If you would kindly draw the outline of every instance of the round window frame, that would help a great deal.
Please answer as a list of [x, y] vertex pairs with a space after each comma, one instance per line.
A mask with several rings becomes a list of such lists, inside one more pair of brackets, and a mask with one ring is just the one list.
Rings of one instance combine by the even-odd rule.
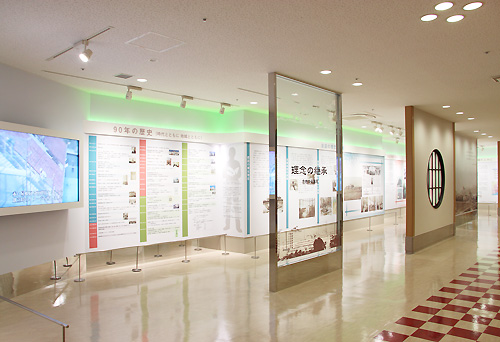
[[[430, 203], [433, 208], [438, 209], [442, 203], [444, 197], [445, 189], [445, 167], [441, 152], [437, 149], [434, 149], [431, 153], [428, 160], [427, 173], [427, 190], [428, 198]], [[438, 172], [441, 176], [436, 179], [440, 179], [440, 186], [434, 186], [431, 183], [431, 172], [434, 174]], [[431, 192], [435, 190], [441, 190], [438, 198], [437, 203], [433, 203], [433, 199], [431, 197]], [[436, 161], [438, 165], [433, 164], [434, 161]], [[437, 156], [434, 160], [433, 156]], [[436, 178], [434, 175], [434, 181]]]

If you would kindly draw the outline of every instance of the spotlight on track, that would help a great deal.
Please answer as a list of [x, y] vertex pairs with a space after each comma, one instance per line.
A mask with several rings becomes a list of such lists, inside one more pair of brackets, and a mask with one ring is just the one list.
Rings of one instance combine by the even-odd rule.
[[133, 95], [132, 92], [132, 90], [138, 91], [142, 91], [142, 88], [140, 87], [134, 86], [128, 85], [130, 86], [127, 86], [126, 98], [127, 100], [131, 100]]
[[93, 53], [91, 49], [88, 48], [88, 40], [82, 40], [82, 44], [84, 45], [83, 53], [82, 51], [79, 55], [80, 60], [83, 62], [87, 63], [90, 59]]
[[231, 107], [231, 105], [227, 103], [220, 103], [220, 108], [219, 112], [222, 116], [224, 114], [226, 106], [227, 107]]
[[186, 106], [186, 102], [187, 104], [186, 100], [193, 100], [193, 97], [185, 95], [182, 95], [181, 97], [181, 101], [180, 106], [181, 108], [185, 108]]

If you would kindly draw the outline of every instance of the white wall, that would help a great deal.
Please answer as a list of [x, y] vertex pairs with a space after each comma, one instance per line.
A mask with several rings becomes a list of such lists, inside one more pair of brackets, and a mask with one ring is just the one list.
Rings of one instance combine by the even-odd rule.
[[[415, 199], [415, 236], [423, 234], [454, 223], [454, 178], [453, 171], [454, 167], [453, 162], [454, 152], [453, 148], [454, 144], [454, 130], [453, 123], [414, 108], [414, 134], [415, 140], [414, 154]], [[434, 149], [438, 149], [441, 153], [443, 158], [446, 179], [444, 197], [441, 206], [437, 209], [432, 207], [428, 198], [427, 189], [427, 168], [429, 156]]]
[[[85, 208], [67, 210], [0, 217], [0, 274], [17, 270], [74, 254], [84, 250], [85, 234], [84, 226], [85, 222]], [[19, 70], [0, 64], [0, 121], [4, 121], [80, 134], [83, 138], [82, 124], [89, 112], [89, 96], [85, 93]]]

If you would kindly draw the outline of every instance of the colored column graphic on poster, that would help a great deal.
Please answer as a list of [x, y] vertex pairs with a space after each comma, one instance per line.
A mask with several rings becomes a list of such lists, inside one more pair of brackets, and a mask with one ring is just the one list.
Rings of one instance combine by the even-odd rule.
[[386, 157], [385, 160], [385, 202], [386, 210], [398, 208], [406, 206], [406, 161], [403, 159], [397, 159]]
[[498, 163], [496, 158], [480, 158], [477, 163], [478, 171], [478, 203], [498, 203]]
[[90, 149], [95, 155], [88, 155], [95, 160], [95, 173], [88, 174], [93, 180], [88, 184], [92, 187], [95, 183], [96, 198], [95, 211], [95, 219], [90, 215], [89, 222], [96, 221], [97, 227], [96, 235], [89, 232], [90, 241], [89, 248], [110, 249], [128, 246], [137, 245], [139, 241], [139, 205], [138, 201], [139, 191], [139, 139], [134, 139], [100, 136], [94, 137], [89, 137]]
[[384, 213], [384, 157], [380, 156], [369, 155], [353, 153], [344, 153], [344, 219], [346, 220], [377, 215]]

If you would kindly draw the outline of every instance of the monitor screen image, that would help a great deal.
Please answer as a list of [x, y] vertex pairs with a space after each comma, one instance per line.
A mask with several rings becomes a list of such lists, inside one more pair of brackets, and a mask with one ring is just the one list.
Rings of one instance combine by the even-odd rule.
[[0, 208], [7, 208], [80, 202], [79, 161], [79, 140], [10, 130], [0, 129]]

